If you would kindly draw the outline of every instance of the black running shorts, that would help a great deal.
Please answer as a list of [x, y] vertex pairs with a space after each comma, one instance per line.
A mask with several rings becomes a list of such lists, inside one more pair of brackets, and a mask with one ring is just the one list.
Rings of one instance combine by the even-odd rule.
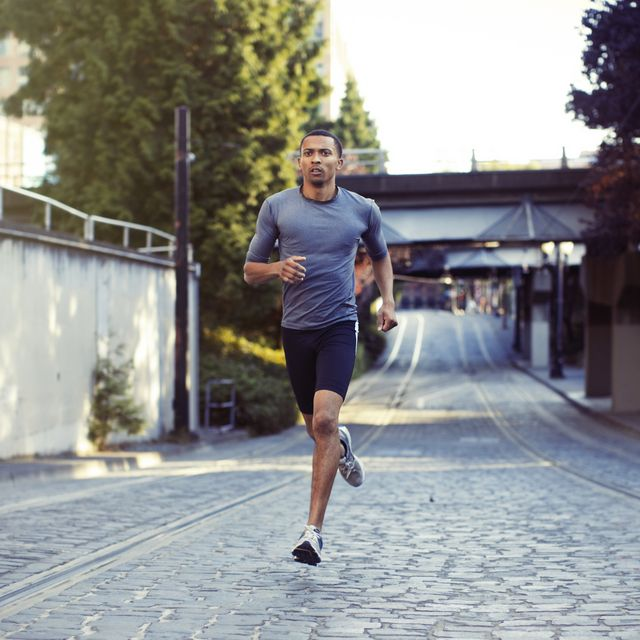
[[299, 330], [282, 328], [282, 339], [288, 372], [299, 409], [304, 414], [312, 415], [314, 394], [319, 390], [330, 390], [345, 398], [354, 368], [357, 344], [357, 321], [343, 321], [319, 329]]

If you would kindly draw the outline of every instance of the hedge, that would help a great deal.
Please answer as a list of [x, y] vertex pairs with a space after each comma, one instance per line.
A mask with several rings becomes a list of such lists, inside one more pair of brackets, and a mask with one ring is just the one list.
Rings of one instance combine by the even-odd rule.
[[[237, 397], [236, 427], [244, 428], [253, 436], [277, 433], [298, 422], [299, 412], [289, 383], [283, 351], [238, 335], [228, 328], [219, 328], [214, 331], [205, 329], [203, 337], [203, 352], [201, 356], [201, 397], [203, 398], [207, 380], [211, 378], [231, 378], [235, 381]], [[377, 331], [374, 318], [362, 323], [354, 376], [362, 375], [374, 363], [385, 347], [385, 336]], [[220, 416], [223, 421], [227, 416]]]
[[281, 350], [271, 348], [236, 335], [229, 329], [224, 328], [213, 331], [205, 331], [203, 354], [201, 358], [201, 391], [203, 396], [207, 378], [231, 378], [235, 381], [237, 397], [236, 425], [240, 428], [245, 428], [253, 436], [277, 433], [297, 422], [298, 411], [288, 378], [283, 354]]

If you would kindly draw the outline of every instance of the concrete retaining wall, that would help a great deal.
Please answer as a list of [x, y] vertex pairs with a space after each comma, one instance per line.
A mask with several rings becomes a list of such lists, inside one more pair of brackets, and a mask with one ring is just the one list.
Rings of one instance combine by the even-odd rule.
[[172, 261], [103, 248], [84, 242], [0, 229], [0, 459], [14, 456], [88, 450], [87, 421], [91, 406], [92, 375], [97, 356], [111, 354], [118, 344], [123, 344], [126, 358], [132, 358], [135, 366], [132, 387], [134, 398], [141, 407], [148, 426], [144, 438], [155, 437], [172, 428], [173, 409], [175, 275]]

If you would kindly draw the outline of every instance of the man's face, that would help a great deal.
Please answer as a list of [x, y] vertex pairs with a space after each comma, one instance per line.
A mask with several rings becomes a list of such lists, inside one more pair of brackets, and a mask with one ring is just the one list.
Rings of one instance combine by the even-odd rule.
[[338, 156], [338, 152], [334, 141], [331, 137], [325, 136], [309, 136], [303, 142], [301, 146], [301, 154], [298, 162], [305, 182], [317, 186], [322, 186], [333, 181], [338, 170], [342, 167], [343, 159]]

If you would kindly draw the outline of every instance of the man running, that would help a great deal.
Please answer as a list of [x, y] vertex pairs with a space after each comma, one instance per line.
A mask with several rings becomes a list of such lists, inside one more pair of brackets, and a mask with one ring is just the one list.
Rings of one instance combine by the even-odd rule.
[[[381, 229], [381, 213], [374, 201], [336, 186], [336, 174], [343, 165], [342, 144], [334, 134], [324, 130], [312, 130], [301, 140], [299, 164], [303, 181], [301, 187], [284, 190], [267, 198], [260, 209], [255, 234], [250, 244], [244, 267], [244, 280], [251, 285], [258, 285], [277, 278], [283, 282], [282, 340], [291, 384], [309, 436], [314, 440], [310, 507], [308, 522], [292, 553], [297, 561], [316, 566], [321, 560], [322, 541], [321, 530], [337, 469], [349, 484], [360, 487], [366, 475], [362, 463], [353, 453], [349, 429], [339, 425], [339, 413], [348, 389], [355, 361], [358, 330], [354, 265], [360, 239], [362, 239], [372, 260], [374, 277], [382, 297], [382, 305], [378, 313], [378, 328], [386, 332], [397, 325], [392, 289], [393, 279], [392, 265]], [[277, 240], [280, 260], [268, 262]]]

